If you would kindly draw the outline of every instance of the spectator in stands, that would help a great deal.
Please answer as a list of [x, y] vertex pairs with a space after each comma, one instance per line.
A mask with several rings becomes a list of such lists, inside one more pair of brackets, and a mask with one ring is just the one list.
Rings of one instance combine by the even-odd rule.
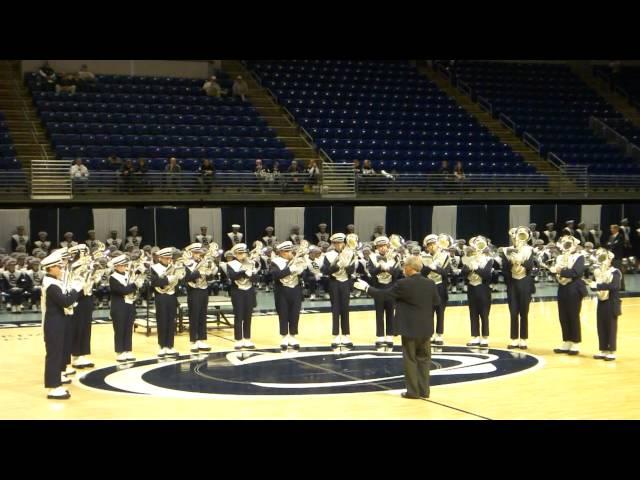
[[57, 78], [55, 71], [54, 71], [46, 60], [41, 67], [38, 72], [39, 77], [42, 83], [48, 88], [45, 89], [52, 91], [55, 89]]
[[254, 174], [260, 187], [260, 191], [264, 194], [264, 183], [268, 181], [274, 179], [269, 173], [267, 168], [265, 168], [261, 159], [256, 159], [255, 164]]
[[141, 185], [146, 184], [145, 177], [149, 170], [148, 164], [145, 158], [139, 158], [134, 170], [134, 177], [136, 185]]
[[355, 159], [353, 162], [353, 167], [355, 175], [357, 176], [362, 173], [362, 168], [359, 160]]
[[132, 187], [133, 180], [133, 176], [135, 169], [131, 159], [127, 159], [122, 165], [118, 172], [119, 180], [119, 186], [126, 186], [127, 191], [131, 191]]
[[70, 174], [73, 180], [87, 180], [89, 176], [89, 172], [86, 166], [82, 162], [82, 158], [77, 158], [73, 164], [70, 169]]
[[294, 186], [296, 186], [300, 184], [300, 173], [302, 173], [301, 169], [297, 161], [293, 160], [288, 168], [286, 174], [287, 172], [286, 178], [284, 184], [284, 188], [285, 192], [289, 190], [292, 185], [294, 189], [298, 189]]
[[205, 158], [202, 162], [198, 169], [198, 173], [200, 174], [199, 180], [205, 193], [210, 193], [213, 185], [213, 180], [215, 176], [215, 169], [209, 158]]
[[75, 76], [71, 73], [61, 74], [58, 78], [55, 88], [56, 93], [60, 93], [64, 92], [72, 95], [76, 93], [77, 86], [76, 85], [76, 80]]
[[107, 161], [109, 168], [115, 171], [120, 170], [120, 167], [121, 169], [123, 163], [121, 159], [114, 153], [112, 153], [107, 159]]
[[248, 86], [247, 82], [243, 79], [241, 75], [238, 75], [234, 81], [232, 89], [233, 96], [239, 96], [243, 102], [246, 101], [246, 96], [248, 93]]
[[180, 164], [179, 166], [175, 157], [171, 157], [168, 163], [165, 168], [165, 172], [167, 173], [167, 183], [170, 189], [175, 189], [177, 185], [177, 174], [182, 171]]
[[83, 87], [80, 89], [89, 90], [95, 90], [96, 78], [94, 74], [88, 70], [88, 66], [85, 64], [83, 64], [80, 69], [77, 75], [78, 86]]
[[441, 164], [441, 166], [438, 172], [439, 174], [443, 175], [447, 175], [451, 174], [451, 171], [449, 167], [448, 162], [447, 160], [443, 160]]
[[370, 160], [366, 159], [365, 158], [362, 168], [362, 172], [361, 172], [363, 176], [372, 176], [376, 174], [376, 173], [371, 164]]
[[73, 164], [70, 169], [70, 174], [73, 184], [74, 188], [77, 188], [77, 191], [82, 191], [87, 182], [88, 182], [89, 174], [88, 168], [83, 164], [81, 158], [77, 158]]
[[465, 176], [462, 163], [461, 161], [457, 161], [455, 166], [453, 174], [454, 172], [455, 181], [460, 182], [462, 182], [465, 178]]
[[215, 76], [211, 76], [209, 80], [204, 83], [203, 87], [202, 87], [208, 97], [209, 96], [219, 98], [222, 94], [222, 90]]
[[317, 164], [317, 159], [311, 159], [307, 168], [308, 180], [308, 184], [313, 185], [317, 185], [319, 178], [320, 170]]

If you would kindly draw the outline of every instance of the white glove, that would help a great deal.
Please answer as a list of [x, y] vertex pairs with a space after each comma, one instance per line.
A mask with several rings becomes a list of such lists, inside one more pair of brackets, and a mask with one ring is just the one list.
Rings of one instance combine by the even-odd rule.
[[555, 265], [550, 267], [549, 266], [549, 270], [550, 272], [556, 274], [554, 273], [558, 273], [556, 271], [556, 267]]
[[302, 273], [302, 269], [295, 265], [293, 265], [290, 269], [291, 274], [298, 275]]
[[364, 291], [368, 291], [369, 287], [368, 283], [362, 280], [357, 280], [354, 284], [354, 288]]
[[596, 290], [597, 288], [597, 282], [593, 281], [589, 284], [589, 285], [591, 289], [592, 289]]
[[454, 276], [455, 275], [459, 275], [461, 272], [461, 270], [459, 269], [453, 269]]
[[71, 290], [76, 290], [74, 291], [80, 292], [83, 290], [84, 286], [84, 282], [80, 280], [76, 280], [72, 282], [71, 286]]
[[174, 275], [168, 275], [166, 278], [170, 284], [174, 283], [176, 279], [176, 276]]

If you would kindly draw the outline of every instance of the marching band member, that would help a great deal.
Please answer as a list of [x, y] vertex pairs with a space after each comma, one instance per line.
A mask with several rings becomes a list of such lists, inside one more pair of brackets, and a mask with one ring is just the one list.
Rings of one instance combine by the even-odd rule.
[[208, 280], [211, 280], [217, 272], [218, 268], [211, 258], [202, 258], [207, 251], [201, 243], [194, 243], [185, 248], [186, 251], [191, 253], [191, 257], [185, 265], [186, 269], [185, 280], [187, 283], [187, 294], [189, 317], [189, 332], [191, 344], [190, 351], [194, 353], [201, 351], [209, 351], [212, 349], [206, 344], [207, 336], [207, 314], [209, 293], [208, 290]]
[[567, 220], [565, 223], [565, 227], [562, 231], [562, 235], [565, 236], [571, 236], [575, 237], [575, 221], [573, 220]]
[[591, 229], [587, 232], [587, 241], [592, 243], [594, 246], [594, 248], [600, 248], [601, 244], [602, 231], [599, 224], [593, 224]]
[[355, 250], [351, 249], [345, 252], [345, 234], [337, 233], [330, 237], [334, 250], [328, 251], [325, 255], [321, 272], [329, 278], [328, 284], [332, 313], [332, 334], [335, 338], [331, 345], [332, 349], [342, 346], [349, 349], [353, 349], [353, 343], [350, 339], [349, 307], [351, 286], [351, 277], [354, 273], [357, 256]]
[[275, 248], [277, 244], [277, 238], [274, 234], [274, 227], [270, 226], [268, 226], [265, 230], [265, 234], [262, 238], [262, 241], [265, 247], [268, 247]]
[[229, 249], [236, 245], [241, 243], [243, 238], [243, 233], [239, 232], [241, 227], [239, 224], [232, 224], [232, 232], [228, 232], [225, 241]]
[[105, 240], [105, 245], [110, 248], [111, 246], [115, 246], [116, 251], [121, 249], [123, 245], [123, 241], [122, 239], [118, 237], [118, 233], [117, 230], [111, 230], [110, 235], [112, 236], [111, 237]]
[[[441, 303], [434, 305], [434, 310], [437, 316], [436, 331], [432, 340], [432, 343], [439, 346], [444, 344], [443, 336], [444, 332], [444, 325], [445, 311], [448, 300], [448, 276], [450, 257], [448, 251], [440, 248], [438, 244], [439, 236], [435, 234], [431, 234], [426, 236], [423, 242], [426, 252], [426, 254], [422, 257], [423, 267], [421, 274], [432, 280], [436, 285]], [[450, 246], [452, 242], [448, 240]]]
[[374, 231], [371, 236], [370, 241], [375, 242], [375, 239], [379, 237], [386, 236], [384, 232], [384, 225], [377, 225], [374, 230]]
[[318, 225], [319, 230], [315, 235], [316, 239], [316, 243], [319, 247], [320, 243], [324, 242], [328, 243], [330, 238], [330, 234], [326, 231], [327, 227], [327, 223], [322, 223]]
[[574, 236], [565, 236], [560, 239], [560, 245], [563, 253], [556, 258], [556, 264], [548, 269], [555, 274], [559, 284], [558, 289], [558, 309], [562, 332], [563, 342], [561, 347], [554, 349], [554, 353], [566, 353], [570, 355], [578, 355], [581, 338], [580, 314], [582, 303], [582, 298], [587, 295], [586, 287], [582, 279], [584, 272], [584, 256], [576, 251], [579, 242]]
[[136, 248], [140, 248], [142, 244], [143, 237], [137, 234], [139, 230], [137, 226], [133, 226], [129, 229], [130, 235], [126, 237], [126, 242], [124, 248], [126, 249], [132, 246]]
[[13, 252], [17, 251], [17, 246], [24, 246], [26, 252], [31, 250], [31, 243], [28, 236], [26, 235], [24, 226], [17, 226], [17, 233], [13, 235], [11, 239], [12, 249]]
[[64, 240], [60, 243], [60, 247], [63, 248], [70, 248], [74, 246], [78, 245], [78, 243], [72, 240], [74, 236], [72, 232], [66, 232], [64, 235]]
[[[385, 236], [378, 236], [374, 241], [376, 252], [370, 255], [368, 261], [368, 269], [371, 278], [365, 281], [373, 281], [373, 286], [379, 290], [383, 290], [390, 289], [401, 274], [400, 263], [397, 252], [390, 250], [390, 240]], [[376, 340], [375, 344], [376, 348], [385, 346], [393, 349], [393, 339], [394, 331], [393, 327], [395, 303], [393, 299], [381, 296], [379, 297], [374, 297], [374, 301], [376, 313]], [[386, 317], [386, 329], [385, 326], [385, 315]]]
[[30, 283], [27, 275], [22, 271], [17, 269], [17, 260], [10, 258], [5, 261], [5, 269], [2, 273], [2, 277], [0, 278], [2, 291], [8, 294], [10, 304], [7, 302], [7, 311], [10, 307], [13, 313], [22, 313], [22, 304], [24, 300], [24, 295], [25, 289]]
[[225, 251], [223, 254], [223, 259], [219, 263], [219, 267], [221, 274], [221, 281], [224, 291], [230, 295], [231, 280], [229, 279], [228, 270], [228, 265], [234, 258], [234, 254], [230, 251]]
[[584, 222], [580, 222], [575, 230], [575, 237], [579, 240], [581, 245], [585, 244], [587, 240], [587, 236], [588, 232], [586, 231], [586, 227]]
[[592, 357], [609, 361], [616, 360], [617, 334], [617, 327], [618, 317], [621, 313], [621, 302], [619, 294], [622, 276], [621, 271], [611, 265], [615, 255], [603, 248], [599, 248], [595, 254], [598, 264], [594, 272], [595, 280], [589, 285], [592, 289], [597, 291], [597, 328], [600, 352]]
[[507, 348], [511, 349], [527, 349], [528, 329], [528, 315], [532, 295], [535, 291], [535, 284], [533, 280], [532, 273], [534, 266], [534, 260], [533, 249], [527, 244], [530, 236], [528, 228], [522, 226], [515, 229], [510, 229], [510, 235], [514, 246], [501, 250], [502, 270], [505, 283], [507, 287], [507, 296], [511, 321], [510, 335], [511, 341]]
[[123, 254], [116, 257], [109, 262], [109, 267], [114, 269], [109, 278], [109, 287], [111, 300], [110, 313], [113, 322], [114, 336], [114, 349], [117, 355], [115, 359], [119, 362], [134, 361], [135, 359], [132, 353], [132, 343], [133, 327], [136, 313], [135, 302], [135, 293], [138, 285], [130, 280], [132, 277], [132, 272], [127, 272], [131, 268], [129, 257]]
[[[536, 243], [540, 238], [541, 240], [541, 234], [537, 229], [537, 224], [535, 223], [530, 223], [529, 228], [531, 233], [530, 242], [532, 245], [536, 245]], [[544, 240], [543, 243], [544, 245]]]
[[[614, 254], [614, 260], [612, 261], [612, 265], [622, 271], [622, 267], [625, 247], [625, 241], [624, 234], [618, 225], [614, 224], [609, 227], [611, 233], [606, 247]], [[621, 281], [621, 291], [625, 290], [624, 274]]]
[[295, 337], [298, 333], [298, 326], [302, 300], [302, 289], [300, 283], [300, 275], [306, 270], [305, 247], [297, 247], [302, 249], [294, 254], [292, 241], [286, 241], [277, 245], [277, 255], [271, 263], [271, 271], [274, 282], [274, 296], [276, 309], [279, 319], [281, 342], [281, 350], [286, 351], [290, 347], [296, 350], [300, 348], [299, 343]]
[[491, 305], [491, 292], [490, 285], [492, 276], [493, 262], [484, 252], [488, 245], [485, 237], [479, 236], [470, 239], [469, 245], [465, 250], [465, 255], [461, 258], [462, 268], [462, 273], [467, 283], [467, 294], [471, 326], [471, 340], [466, 346], [488, 347], [489, 327], [489, 317]]
[[89, 230], [87, 233], [89, 238], [85, 241], [85, 245], [89, 248], [89, 251], [93, 251], [94, 248], [98, 246], [98, 244], [96, 238], [95, 230]]
[[195, 236], [195, 240], [197, 243], [201, 243], [203, 248], [207, 249], [209, 245], [213, 240], [212, 236], [207, 234], [207, 226], [205, 225], [200, 226], [201, 233]]
[[29, 267], [25, 273], [30, 278], [29, 287], [31, 304], [31, 308], [34, 310], [40, 309], [42, 289], [42, 282], [45, 274], [41, 268], [41, 261], [37, 258], [32, 258], [29, 262]]
[[256, 294], [252, 283], [256, 271], [254, 262], [248, 258], [247, 247], [245, 243], [237, 243], [232, 247], [231, 252], [235, 258], [227, 264], [227, 275], [231, 282], [230, 293], [234, 315], [234, 335], [236, 342], [234, 348], [238, 350], [245, 348], [254, 350], [255, 346], [251, 340], [251, 328], [252, 312], [256, 305]]
[[39, 249], [43, 251], [48, 256], [51, 249], [51, 242], [47, 240], [48, 235], [46, 231], [42, 231], [38, 233], [39, 239], [34, 242], [34, 250]]
[[289, 238], [293, 245], [299, 245], [300, 243], [304, 238], [300, 233], [300, 227], [298, 226], [294, 226], [291, 228], [291, 232]]
[[556, 241], [557, 236], [557, 232], [555, 229], [555, 225], [552, 221], [546, 224], [547, 229], [543, 232], [543, 233], [546, 240], [546, 243], [555, 243]]
[[[83, 282], [83, 287], [74, 306], [71, 325], [71, 345], [72, 367], [81, 369], [95, 366], [86, 356], [90, 354], [90, 343], [91, 337], [92, 315], [94, 307], [93, 284], [92, 272], [88, 272], [89, 278]], [[89, 270], [89, 250], [86, 244], [79, 244], [69, 249], [69, 253], [73, 256], [72, 270], [80, 269]], [[82, 274], [83, 277], [88, 274]]]
[[60, 400], [70, 398], [70, 392], [61, 386], [72, 381], [64, 374], [67, 363], [67, 338], [70, 334], [71, 315], [67, 314], [66, 309], [76, 301], [82, 286], [80, 282], [72, 282], [69, 291], [65, 291], [62, 269], [64, 265], [62, 253], [59, 249], [42, 260], [42, 267], [46, 270], [46, 275], [43, 280], [43, 290], [41, 300], [42, 320], [46, 352], [45, 367], [45, 388], [50, 389], [46, 398]]
[[328, 291], [327, 284], [326, 285], [327, 279], [323, 274], [321, 269], [323, 264], [324, 255], [321, 249], [316, 246], [310, 246], [307, 258], [307, 268], [303, 273], [303, 280], [309, 291], [310, 296], [310, 300], [315, 300], [318, 293], [318, 286], [321, 285], [324, 292]]
[[157, 356], [161, 358], [167, 356], [177, 357], [179, 354], [174, 348], [175, 325], [176, 320], [177, 300], [175, 293], [175, 289], [184, 272], [183, 266], [177, 261], [173, 261], [173, 247], [168, 247], [159, 250], [158, 255], [159, 263], [152, 265], [151, 270], [151, 284], [155, 291], [155, 305], [158, 336], [158, 342], [160, 349]]

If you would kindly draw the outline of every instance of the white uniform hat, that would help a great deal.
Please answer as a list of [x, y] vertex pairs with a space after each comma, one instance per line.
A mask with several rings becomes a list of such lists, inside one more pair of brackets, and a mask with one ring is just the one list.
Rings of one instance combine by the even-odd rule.
[[41, 266], [44, 268], [51, 267], [57, 265], [62, 266], [63, 262], [62, 254], [64, 253], [60, 249], [55, 251], [41, 261]]
[[163, 257], [173, 257], [173, 251], [174, 251], [173, 247], [168, 247], [158, 250], [157, 255]]
[[246, 253], [247, 251], [247, 245], [244, 243], [239, 243], [237, 244], [231, 248], [231, 252], [234, 256], [235, 255], [239, 253]]
[[110, 262], [110, 266], [113, 267], [126, 264], [130, 261], [128, 256], [123, 254], [116, 257]]
[[86, 244], [79, 244], [68, 248], [68, 253], [72, 255], [77, 254], [75, 253], [83, 252], [88, 253], [89, 249]]
[[335, 233], [330, 237], [330, 241], [333, 242], [345, 242], [346, 237], [345, 234], [341, 233]]
[[428, 245], [426, 244], [437, 242], [438, 236], [435, 234], [430, 234], [425, 237], [423, 243], [424, 245]]
[[137, 226], [133, 226], [127, 231], [131, 232], [135, 230], [136, 230], [137, 232], [138, 228]]
[[389, 238], [385, 236], [380, 236], [375, 238], [374, 243], [375, 246], [388, 245], [389, 243]]
[[196, 242], [194, 243], [193, 243], [184, 248], [185, 251], [187, 252], [198, 251], [202, 250], [202, 243]]
[[281, 251], [289, 251], [293, 250], [293, 243], [290, 241], [286, 241], [281, 243], [276, 246], [276, 250], [280, 252]]
[[238, 224], [232, 224], [231, 227], [234, 228], [238, 228], [238, 229], [242, 227]]

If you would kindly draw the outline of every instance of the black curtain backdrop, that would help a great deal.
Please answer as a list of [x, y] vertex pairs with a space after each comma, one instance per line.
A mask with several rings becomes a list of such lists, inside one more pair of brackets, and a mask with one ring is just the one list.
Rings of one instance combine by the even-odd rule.
[[52, 248], [59, 248], [59, 243], [57, 231], [58, 220], [57, 215], [57, 208], [47, 207], [31, 208], [29, 213], [30, 219], [30, 232], [32, 245], [34, 241], [39, 240], [38, 233], [41, 231], [45, 231], [48, 235], [48, 239], [52, 244]]
[[509, 219], [510, 205], [487, 205], [487, 223], [486, 234], [491, 240], [492, 244], [499, 246], [504, 246], [510, 244], [508, 232], [509, 228]]
[[[126, 242], [126, 237], [130, 235], [129, 230], [132, 226], [138, 226], [138, 233], [142, 238], [142, 245], [156, 245], [163, 248], [173, 245], [163, 245], [159, 243], [159, 239], [157, 239], [154, 224], [154, 207], [141, 208], [126, 208], [126, 231], [122, 233], [123, 247]], [[186, 231], [188, 236], [188, 224]]]
[[546, 228], [546, 223], [552, 222], [556, 224], [556, 230], [561, 230], [556, 220], [555, 208], [555, 204], [530, 204], [530, 223], [536, 223], [538, 231], [543, 232]]
[[566, 227], [565, 222], [569, 220], [574, 220], [574, 226], [577, 227], [577, 225], [580, 221], [581, 209], [581, 204], [557, 204], [557, 220], [556, 225], [558, 233], [558, 237], [560, 237], [562, 230]]
[[265, 234], [266, 227], [270, 226], [274, 227], [274, 208], [270, 206], [265, 207], [260, 206], [256, 207], [246, 207], [246, 230], [245, 232], [247, 244], [252, 249], [253, 242], [262, 238]]
[[397, 234], [401, 236], [406, 240], [411, 240], [411, 224], [410, 207], [407, 205], [390, 205], [386, 208], [385, 231], [388, 237], [393, 234]]
[[636, 257], [640, 257], [640, 237], [636, 231], [636, 229], [640, 228], [640, 225], [638, 225], [638, 221], [640, 221], [640, 203], [625, 203], [623, 213], [624, 217], [628, 218], [630, 223], [629, 224], [631, 228], [631, 232], [630, 236], [634, 254]]
[[169, 208], [156, 208], [156, 231], [158, 244], [164, 247], [169, 246], [173, 246], [181, 250], [191, 243], [189, 235], [189, 208]]
[[410, 238], [418, 242], [422, 245], [424, 238], [431, 233], [432, 227], [432, 222], [433, 206], [429, 205], [410, 205], [410, 210], [411, 232]]
[[464, 239], [468, 242], [470, 238], [480, 234], [488, 237], [488, 222], [486, 205], [458, 205], [457, 210], [456, 233], [456, 239]]
[[[332, 225], [328, 225], [331, 229], [332, 233], [346, 233], [346, 226], [354, 223], [354, 206], [346, 206], [341, 205], [337, 206], [333, 206], [332, 213], [333, 220]], [[355, 232], [360, 234], [358, 235], [362, 237], [362, 232]], [[365, 234], [366, 235], [370, 235], [370, 232]]]
[[247, 242], [245, 220], [245, 207], [221, 207], [223, 249], [228, 250], [232, 247], [231, 241], [226, 234], [232, 231], [231, 225], [238, 224], [241, 226], [240, 231], [244, 234], [243, 241]]
[[94, 228], [93, 217], [93, 209], [89, 207], [66, 207], [59, 209], [60, 235], [58, 242], [62, 242], [64, 233], [71, 232], [74, 234], [74, 242], [83, 243], [88, 237], [87, 231]]
[[319, 230], [318, 225], [321, 223], [327, 223], [327, 230], [330, 234], [332, 233], [331, 218], [331, 206], [314, 206], [312, 207], [305, 207], [304, 217], [305, 227], [304, 237], [313, 244], [317, 244], [317, 239], [315, 235]]

